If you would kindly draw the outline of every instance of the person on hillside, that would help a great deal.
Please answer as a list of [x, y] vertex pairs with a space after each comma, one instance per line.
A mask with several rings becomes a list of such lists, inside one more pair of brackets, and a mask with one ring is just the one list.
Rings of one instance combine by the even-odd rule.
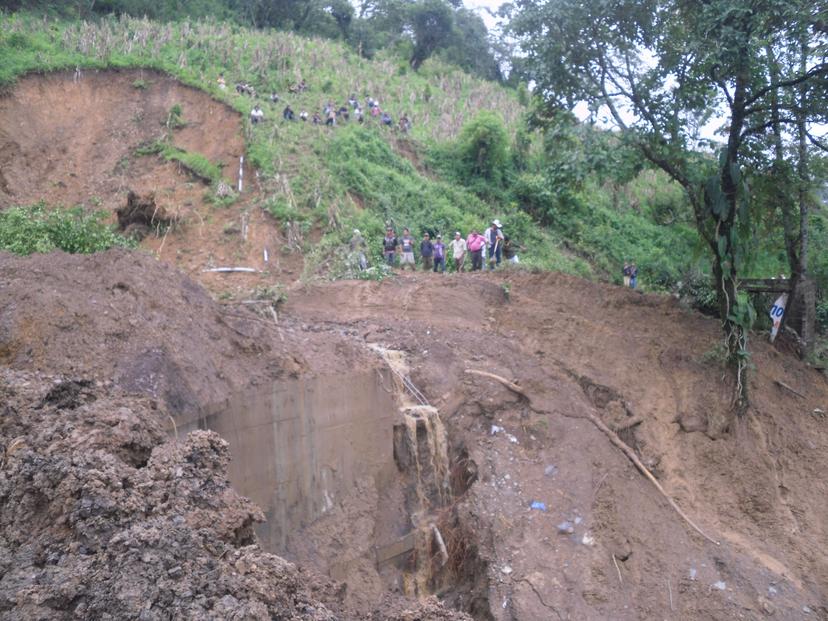
[[333, 127], [336, 123], [336, 113], [333, 108], [329, 108], [327, 113], [325, 122], [326, 126]]
[[393, 121], [390, 115], [386, 112], [385, 111], [382, 115], [381, 120], [382, 124], [388, 127], [390, 127], [393, 125]]
[[364, 116], [363, 111], [360, 107], [355, 110], [355, 117], [358, 123], [360, 124], [364, 124]]
[[278, 94], [276, 92], [272, 92], [270, 96], [270, 99], [271, 103], [276, 104], [278, 103], [280, 99]]
[[467, 244], [466, 240], [462, 238], [460, 231], [456, 231], [454, 238], [450, 244], [456, 272], [462, 272], [464, 268], [464, 263], [467, 251]]
[[390, 268], [395, 266], [396, 250], [399, 244], [398, 240], [391, 227], [386, 228], [386, 234], [383, 240], [383, 254], [386, 263]]
[[343, 104], [337, 111], [337, 116], [339, 116], [342, 120], [347, 121], [349, 120], [350, 113], [349, 109], [345, 106]]
[[636, 263], [632, 262], [630, 266], [630, 285], [629, 283], [630, 288], [635, 289], [637, 288], [637, 284], [638, 270]]
[[370, 108], [370, 112], [371, 116], [376, 118], [377, 117], [381, 114], [381, 111], [378, 105], [377, 106], [375, 102], [375, 105]]
[[307, 111], [302, 111], [299, 116], [300, 120], [304, 122], [305, 122], [308, 120], [308, 116], [309, 116]]
[[488, 250], [488, 262], [491, 270], [500, 265], [502, 258], [502, 246], [504, 239], [504, 235], [502, 231], [502, 226], [499, 220], [495, 219], [487, 230], [485, 235], [486, 239], [486, 246]]
[[424, 271], [431, 271], [433, 265], [434, 247], [428, 232], [426, 232], [420, 246], [420, 253], [422, 260]]
[[622, 271], [624, 287], [630, 287], [630, 268], [629, 261], [625, 260]]
[[217, 80], [217, 84], [220, 90], [224, 91], [227, 88], [225, 79], [223, 75], [223, 73], [220, 73]]
[[478, 271], [482, 269], [483, 265], [483, 252], [486, 246], [486, 238], [476, 230], [472, 230], [466, 241], [467, 247], [472, 259], [472, 271]]
[[519, 245], [512, 239], [508, 236], [504, 234], [503, 249], [503, 258], [510, 263], [516, 264], [520, 263], [518, 253]]
[[250, 119], [252, 124], [256, 125], [263, 120], [264, 114], [259, 105], [257, 103], [253, 108], [250, 114]]
[[434, 264], [433, 271], [441, 273], [445, 272], [445, 264], [446, 248], [442, 241], [442, 237], [439, 233], [433, 246], [433, 251], [434, 255], [433, 258]]
[[399, 120], [399, 129], [403, 134], [407, 134], [411, 127], [411, 123], [406, 113], [403, 113]]
[[289, 104], [284, 108], [283, 113], [283, 119], [289, 121], [293, 121], [295, 118], [295, 114], [290, 105]]
[[349, 243], [351, 254], [356, 257], [358, 266], [361, 272], [367, 269], [367, 258], [366, 254], [367, 250], [367, 245], [361, 233], [358, 229], [354, 229], [352, 237]]
[[312, 121], [313, 125], [318, 125], [322, 123], [322, 120], [319, 114], [315, 112], [312, 118]]
[[359, 106], [359, 104], [355, 94], [352, 93], [348, 99], [348, 103], [352, 109], [356, 110]]
[[415, 241], [408, 228], [404, 228], [403, 235], [400, 239], [401, 257], [400, 267], [403, 269], [409, 264], [413, 272], [416, 268], [414, 250]]

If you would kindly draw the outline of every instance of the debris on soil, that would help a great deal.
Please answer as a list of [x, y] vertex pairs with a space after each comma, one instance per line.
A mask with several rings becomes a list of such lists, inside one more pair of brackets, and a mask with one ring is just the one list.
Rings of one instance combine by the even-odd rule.
[[156, 204], [154, 191], [141, 196], [130, 189], [127, 196], [127, 203], [116, 210], [116, 214], [119, 228], [127, 236], [140, 241], [152, 231], [168, 226], [171, 220], [165, 209]]

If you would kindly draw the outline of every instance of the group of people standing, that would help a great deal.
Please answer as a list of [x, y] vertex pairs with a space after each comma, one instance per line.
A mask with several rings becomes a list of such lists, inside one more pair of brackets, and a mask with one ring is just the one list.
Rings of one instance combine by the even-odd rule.
[[[399, 259], [399, 267], [403, 269], [410, 266], [412, 271], [416, 269], [417, 261], [414, 250], [418, 247], [422, 269], [426, 271], [443, 272], [447, 269], [447, 261], [450, 255], [455, 270], [461, 272], [465, 270], [467, 256], [470, 256], [471, 271], [478, 271], [484, 269], [484, 258], [488, 256], [488, 265], [491, 270], [500, 265], [504, 257], [511, 262], [518, 263], [518, 258], [515, 245], [504, 234], [499, 220], [493, 220], [483, 235], [477, 230], [473, 230], [465, 239], [460, 231], [456, 231], [452, 240], [446, 244], [439, 233], [433, 240], [429, 232], [425, 232], [418, 245], [409, 228], [404, 228], [401, 237], [397, 235], [392, 227], [387, 227], [382, 247], [384, 262], [390, 267], [396, 267]], [[364, 269], [362, 261], [364, 255], [360, 255], [360, 268]], [[351, 251], [357, 249], [352, 238]], [[360, 233], [355, 231], [355, 237]]]
[[[366, 99], [364, 109], [355, 94], [351, 94], [348, 100], [348, 105], [336, 105], [329, 100], [323, 107], [322, 115], [315, 111], [311, 117], [307, 111], [301, 111], [298, 115], [299, 120], [318, 125], [322, 124], [332, 127], [353, 117], [360, 124], [364, 123], [366, 116], [376, 118], [383, 126], [394, 127], [394, 121], [388, 112], [381, 109], [378, 101], [368, 95]], [[252, 125], [258, 125], [264, 121], [265, 113], [257, 102], [250, 111], [250, 120]], [[412, 125], [411, 121], [407, 114], [403, 113], [399, 119], [398, 128], [403, 133], [408, 133]], [[254, 88], [246, 84], [236, 84], [236, 91], [240, 94], [245, 94], [256, 99], [256, 92]], [[283, 120], [290, 121], [296, 120], [297, 116], [289, 102], [282, 111]], [[291, 93], [305, 92], [309, 87], [303, 80], [295, 86], [289, 89]], [[275, 92], [270, 95], [271, 104], [277, 105], [281, 98]], [[218, 79], [219, 88], [225, 90], [227, 85], [222, 74]]]

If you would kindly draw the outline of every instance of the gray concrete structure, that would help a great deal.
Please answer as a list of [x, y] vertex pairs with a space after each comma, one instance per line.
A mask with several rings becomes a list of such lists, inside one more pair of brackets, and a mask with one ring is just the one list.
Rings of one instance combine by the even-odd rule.
[[388, 372], [374, 369], [331, 377], [282, 381], [269, 386], [230, 396], [223, 402], [208, 407], [202, 414], [176, 420], [179, 431], [184, 433], [196, 429], [215, 430], [230, 443], [232, 459], [229, 471], [230, 481], [239, 492], [249, 497], [265, 511], [267, 522], [256, 529], [259, 539], [266, 549], [275, 552], [284, 551], [289, 534], [317, 519], [349, 493], [356, 481], [370, 476], [381, 489], [395, 470], [393, 458], [393, 420], [395, 409]]

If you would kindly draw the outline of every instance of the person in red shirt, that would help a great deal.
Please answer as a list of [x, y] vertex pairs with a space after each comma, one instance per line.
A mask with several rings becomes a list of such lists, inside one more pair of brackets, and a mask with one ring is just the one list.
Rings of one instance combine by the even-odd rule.
[[486, 238], [476, 230], [472, 230], [467, 239], [467, 246], [472, 258], [472, 271], [478, 271], [482, 269], [483, 265], [483, 251], [486, 245]]

